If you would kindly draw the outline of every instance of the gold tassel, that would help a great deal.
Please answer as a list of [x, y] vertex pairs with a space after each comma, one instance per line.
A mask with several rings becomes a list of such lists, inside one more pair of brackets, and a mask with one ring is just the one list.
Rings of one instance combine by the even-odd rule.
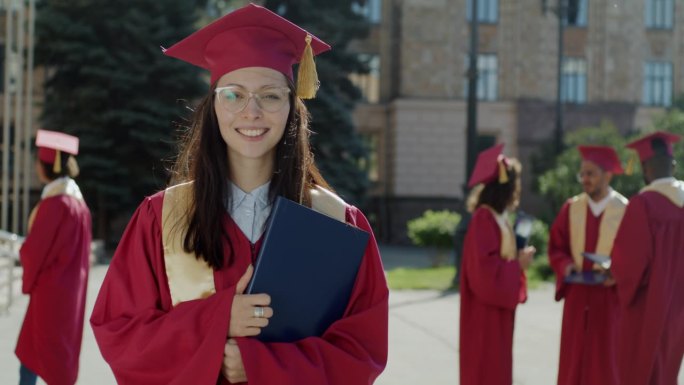
[[635, 159], [637, 155], [636, 153], [632, 153], [628, 161], [628, 163], [625, 170], [625, 174], [628, 175], [632, 175], [634, 172], [635, 165], [636, 161], [636, 159]]
[[504, 184], [508, 182], [509, 180], [507, 173], [506, 166], [503, 159], [502, 159], [498, 161], [499, 173], [498, 180], [499, 184]]
[[56, 175], [57, 174], [61, 173], [62, 170], [61, 165], [61, 152], [58, 150], [56, 150], [55, 161], [53, 165], [53, 171]]
[[303, 99], [310, 99], [314, 98], [319, 86], [319, 82], [311, 46], [312, 36], [308, 34], [305, 39], [306, 45], [299, 64], [297, 82], [297, 96]]

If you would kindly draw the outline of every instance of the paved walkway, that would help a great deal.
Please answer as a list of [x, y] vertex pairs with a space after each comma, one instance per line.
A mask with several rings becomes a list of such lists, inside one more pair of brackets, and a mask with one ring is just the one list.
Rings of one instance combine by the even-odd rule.
[[[393, 291], [390, 296], [389, 333], [390, 346], [388, 366], [376, 383], [377, 385], [458, 384], [458, 323], [459, 295], [453, 292], [442, 293], [435, 291]], [[514, 385], [550, 385], [555, 384], [562, 305], [552, 300], [553, 289], [550, 285], [531, 292], [528, 302], [517, 309], [514, 349]], [[13, 352], [28, 298], [22, 296], [11, 306], [9, 314], [0, 315], [0, 384], [18, 384], [18, 362]], [[78, 385], [112, 385], [116, 384], [108, 367], [101, 357], [91, 330], [88, 326], [84, 334]], [[421, 249], [389, 247], [381, 247], [386, 269], [402, 266], [424, 266], [430, 264]], [[107, 266], [97, 266], [92, 269], [88, 295], [88, 314], [92, 308], [95, 297], [106, 271]], [[684, 383], [684, 370], [680, 375], [680, 383]]]

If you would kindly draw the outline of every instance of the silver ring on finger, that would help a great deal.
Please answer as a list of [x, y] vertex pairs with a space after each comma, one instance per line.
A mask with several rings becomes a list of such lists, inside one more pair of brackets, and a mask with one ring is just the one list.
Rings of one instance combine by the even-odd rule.
[[264, 307], [259, 306], [255, 306], [257, 307], [254, 307], [254, 317], [257, 318], [263, 318], [264, 316], [265, 310], [264, 312]]

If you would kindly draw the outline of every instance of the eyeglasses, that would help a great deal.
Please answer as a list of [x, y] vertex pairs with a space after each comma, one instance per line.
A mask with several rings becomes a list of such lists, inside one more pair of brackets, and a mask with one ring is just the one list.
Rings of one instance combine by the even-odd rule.
[[282, 109], [289, 101], [289, 97], [290, 89], [286, 87], [272, 87], [256, 92], [250, 92], [243, 88], [238, 86], [216, 87], [215, 92], [220, 106], [227, 111], [233, 113], [241, 112], [247, 105], [250, 99], [254, 98], [259, 108], [268, 112], [276, 112]]

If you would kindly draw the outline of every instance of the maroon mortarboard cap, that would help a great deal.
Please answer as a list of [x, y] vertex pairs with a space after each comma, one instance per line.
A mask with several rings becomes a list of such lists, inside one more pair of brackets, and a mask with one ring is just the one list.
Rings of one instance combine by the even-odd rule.
[[50, 164], [54, 164], [57, 156], [57, 151], [65, 152], [74, 155], [78, 155], [79, 143], [79, 139], [74, 136], [59, 132], [39, 129], [37, 132], [36, 141], [36, 145], [38, 148], [38, 156], [41, 161]]
[[612, 147], [606, 146], [580, 145], [578, 147], [582, 160], [589, 161], [595, 164], [605, 171], [615, 174], [621, 174], [624, 172], [620, 160], [616, 151]]
[[[468, 184], [469, 189], [480, 183], [487, 184], [499, 178], [500, 183], [505, 183], [507, 179], [505, 168], [507, 167], [508, 161], [502, 153], [504, 145], [505, 144], [501, 143], [481, 152], [478, 156], [476, 163]], [[502, 172], [501, 168], [503, 168], [503, 176]]]
[[636, 150], [639, 156], [640, 161], [644, 162], [651, 158], [654, 154], [653, 149], [653, 140], [661, 140], [666, 146], [666, 150], [668, 155], [672, 156], [672, 143], [678, 142], [681, 138], [679, 135], [661, 131], [657, 131], [634, 141], [626, 145], [626, 147]]
[[264, 67], [276, 70], [286, 75], [289, 79], [294, 80], [292, 66], [301, 61], [298, 77], [297, 94], [301, 97], [308, 98], [300, 93], [300, 81], [313, 75], [315, 84], [307, 85], [317, 87], [317, 78], [312, 56], [329, 50], [330, 46], [293, 23], [265, 8], [253, 4], [249, 4], [226, 15], [194, 33], [167, 49], [162, 49], [166, 55], [177, 58], [210, 71], [212, 84], [225, 74], [241, 68], [252, 67]]

